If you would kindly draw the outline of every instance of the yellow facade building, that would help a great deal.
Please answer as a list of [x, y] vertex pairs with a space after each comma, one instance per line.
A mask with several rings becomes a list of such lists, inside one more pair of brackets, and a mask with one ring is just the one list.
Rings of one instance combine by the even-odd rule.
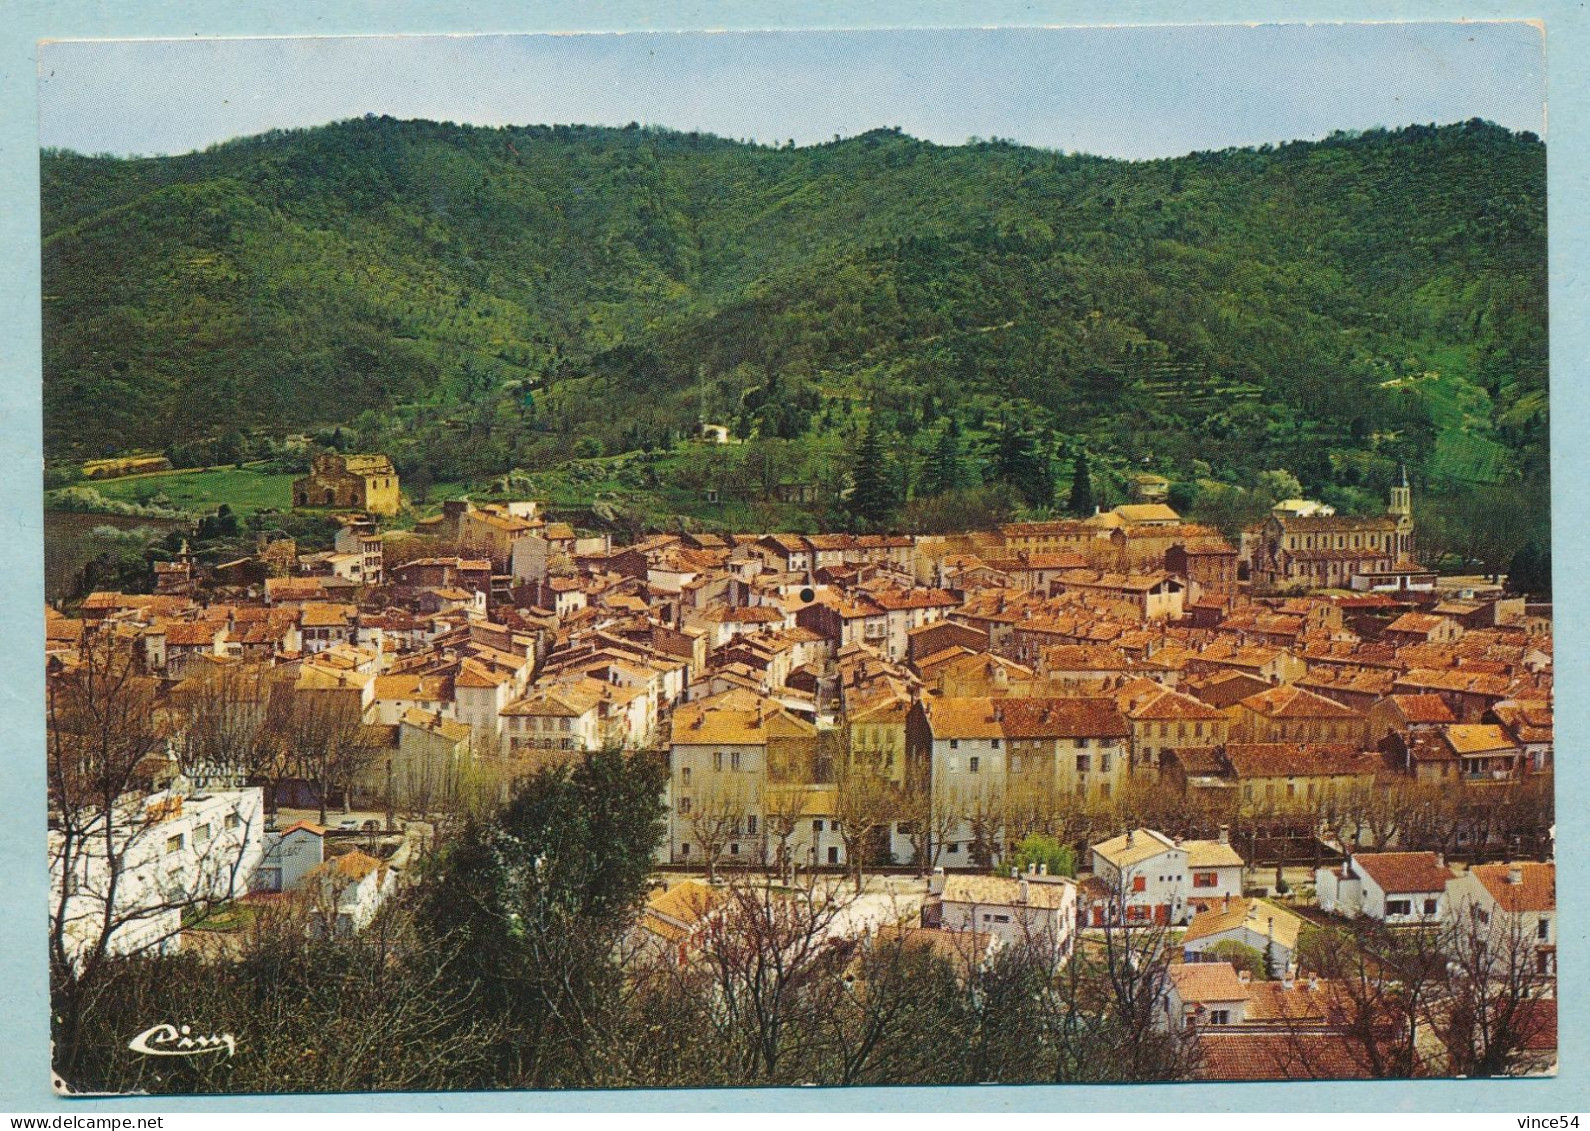
[[326, 453], [314, 457], [310, 474], [293, 481], [293, 506], [300, 508], [345, 508], [376, 515], [395, 515], [400, 507], [400, 492], [398, 476], [389, 458], [381, 454], [343, 456], [336, 453]]

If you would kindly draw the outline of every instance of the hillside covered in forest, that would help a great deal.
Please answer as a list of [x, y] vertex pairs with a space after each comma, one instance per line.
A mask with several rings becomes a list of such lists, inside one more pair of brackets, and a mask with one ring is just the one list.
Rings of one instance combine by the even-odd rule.
[[748, 438], [780, 441], [792, 474], [832, 478], [866, 441], [891, 459], [899, 499], [967, 489], [1036, 459], [1044, 474], [1017, 485], [1030, 513], [1061, 503], [1078, 454], [1105, 480], [1145, 468], [1188, 483], [1244, 485], [1282, 469], [1312, 492], [1356, 492], [1377, 501], [1399, 460], [1434, 494], [1523, 486], [1546, 498], [1545, 144], [1481, 121], [1335, 135], [1325, 140], [1128, 163], [985, 140], [944, 148], [887, 129], [811, 147], [771, 147], [633, 126], [484, 128], [370, 117], [313, 129], [265, 134], [179, 157], [124, 160], [51, 151], [42, 156], [46, 456], [59, 460], [174, 448], [176, 458], [339, 426], [423, 480], [454, 482], [676, 444], [704, 417]]

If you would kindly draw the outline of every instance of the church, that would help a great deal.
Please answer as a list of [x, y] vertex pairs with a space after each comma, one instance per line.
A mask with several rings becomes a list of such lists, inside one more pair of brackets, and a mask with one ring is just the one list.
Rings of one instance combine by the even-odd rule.
[[1324, 507], [1276, 507], [1264, 523], [1246, 532], [1243, 542], [1248, 552], [1249, 579], [1259, 589], [1334, 588], [1366, 590], [1424, 588], [1431, 574], [1414, 561], [1414, 521], [1406, 467], [1400, 467], [1384, 516], [1341, 516]]
[[293, 505], [297, 508], [339, 508], [359, 511], [374, 515], [394, 515], [399, 511], [400, 495], [398, 476], [387, 455], [341, 455], [333, 452], [314, 456], [310, 474], [295, 480], [292, 486]]

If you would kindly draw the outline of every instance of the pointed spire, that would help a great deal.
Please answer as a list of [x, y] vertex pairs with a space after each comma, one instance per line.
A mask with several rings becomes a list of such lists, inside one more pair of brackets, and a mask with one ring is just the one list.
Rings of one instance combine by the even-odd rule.
[[1410, 486], [1405, 462], [1399, 462], [1398, 475], [1397, 481], [1395, 485], [1400, 488], [1407, 488]]

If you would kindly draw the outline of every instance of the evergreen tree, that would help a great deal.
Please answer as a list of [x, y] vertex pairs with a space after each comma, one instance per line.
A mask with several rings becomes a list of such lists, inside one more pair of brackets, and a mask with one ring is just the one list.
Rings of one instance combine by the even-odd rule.
[[963, 486], [963, 468], [959, 427], [954, 418], [950, 417], [944, 429], [939, 432], [928, 457], [921, 486], [921, 494], [928, 496], [942, 495]]
[[878, 428], [876, 412], [871, 414], [852, 468], [854, 488], [848, 502], [851, 513], [872, 525], [882, 525], [896, 509], [897, 501]]
[[1052, 503], [1054, 492], [1053, 475], [1046, 455], [1040, 450], [1032, 433], [1023, 427], [1014, 425], [1007, 419], [1001, 432], [996, 451], [994, 465], [995, 477], [1013, 487], [1030, 507], [1046, 507]]
[[1530, 542], [1515, 553], [1511, 561], [1507, 587], [1514, 593], [1538, 595], [1549, 595], [1551, 591], [1551, 551], [1549, 543], [1543, 546], [1535, 542]]
[[1079, 451], [1075, 458], [1072, 484], [1067, 508], [1073, 514], [1084, 517], [1093, 514], [1096, 504], [1090, 474], [1084, 454]]
[[[528, 1086], [557, 1086], [578, 1078], [580, 1060], [596, 1055], [604, 1019], [618, 1008], [623, 977], [614, 954], [614, 940], [626, 929], [643, 898], [652, 855], [665, 832], [663, 808], [658, 799], [666, 782], [666, 768], [645, 754], [605, 750], [585, 754], [577, 764], [546, 768], [519, 783], [509, 804], [488, 821], [470, 824], [439, 857], [418, 893], [422, 931], [452, 957], [456, 1003], [474, 1016], [494, 1019], [508, 1028], [508, 1038], [493, 1050], [495, 1077]], [[537, 1050], [558, 1049], [561, 1056], [533, 1056]]]

